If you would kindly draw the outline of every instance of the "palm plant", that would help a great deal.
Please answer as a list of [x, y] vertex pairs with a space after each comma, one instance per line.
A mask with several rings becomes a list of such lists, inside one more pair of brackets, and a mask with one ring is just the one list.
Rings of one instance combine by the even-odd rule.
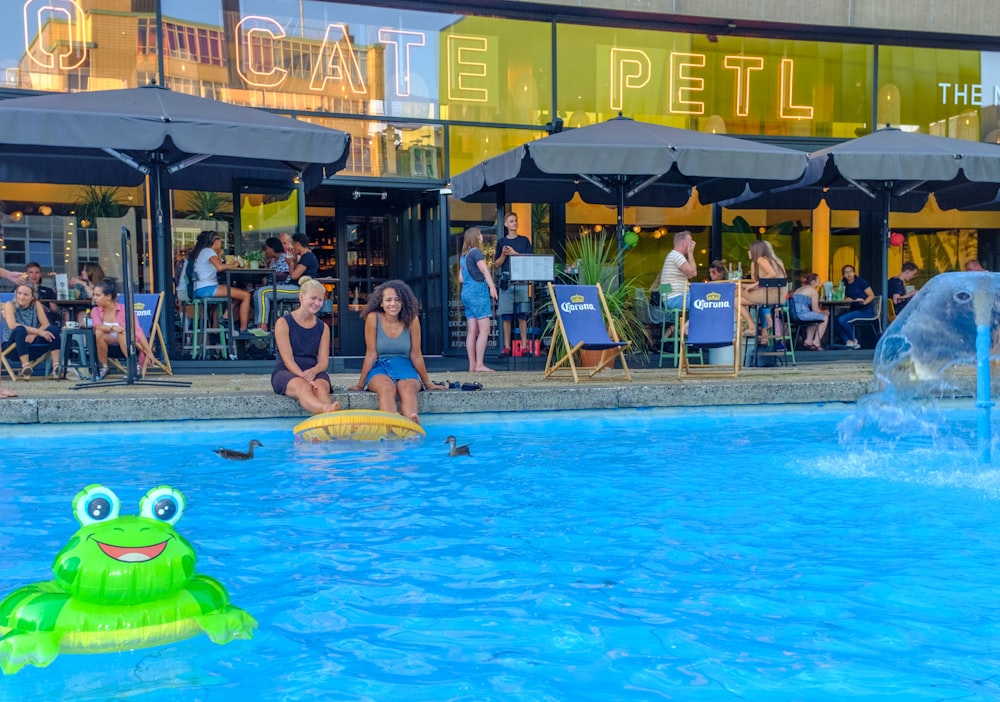
[[[649, 356], [650, 343], [645, 324], [638, 316], [635, 304], [636, 279], [631, 279], [619, 286], [617, 279], [617, 243], [613, 236], [602, 234], [585, 236], [566, 244], [567, 267], [577, 272], [575, 283], [585, 285], [601, 284], [611, 317], [620, 339], [632, 341], [631, 352], [645, 359]], [[554, 330], [555, 317], [551, 316], [542, 335], [550, 338]], [[546, 305], [551, 313], [551, 300]]]
[[96, 222], [98, 217], [121, 217], [126, 206], [120, 201], [120, 188], [86, 185], [82, 188], [75, 204], [76, 217], [82, 222]]
[[227, 194], [207, 191], [190, 191], [185, 201], [183, 211], [187, 213], [186, 219], [213, 220], [228, 220], [227, 214], [231, 214], [233, 210], [233, 201], [232, 196]]

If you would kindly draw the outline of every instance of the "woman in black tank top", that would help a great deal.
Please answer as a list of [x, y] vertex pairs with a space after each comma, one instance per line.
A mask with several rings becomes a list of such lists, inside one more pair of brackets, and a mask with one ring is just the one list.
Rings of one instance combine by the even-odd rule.
[[278, 354], [278, 358], [271, 379], [275, 393], [293, 397], [311, 414], [330, 412], [340, 409], [339, 403], [330, 399], [331, 384], [327, 370], [329, 361], [330, 339], [330, 328], [316, 316], [326, 298], [326, 291], [322, 283], [307, 277], [300, 279], [299, 308], [277, 320], [274, 331]]

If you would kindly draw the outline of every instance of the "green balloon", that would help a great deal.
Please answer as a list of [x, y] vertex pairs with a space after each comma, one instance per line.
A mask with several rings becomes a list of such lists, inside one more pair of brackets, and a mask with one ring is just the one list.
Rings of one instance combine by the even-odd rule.
[[627, 248], [631, 248], [635, 247], [638, 243], [639, 237], [637, 233], [633, 231], [625, 232], [624, 238], [624, 242]]

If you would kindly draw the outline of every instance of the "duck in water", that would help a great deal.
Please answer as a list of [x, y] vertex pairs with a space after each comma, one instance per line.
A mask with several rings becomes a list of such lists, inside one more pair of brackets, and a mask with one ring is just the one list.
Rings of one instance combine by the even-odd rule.
[[233, 460], [249, 460], [253, 458], [254, 454], [254, 447], [257, 446], [263, 447], [260, 441], [254, 439], [249, 442], [248, 451], [244, 452], [225, 448], [219, 448], [212, 451], [223, 458]]
[[469, 445], [457, 446], [457, 438], [453, 436], [448, 436], [445, 443], [450, 445], [449, 455], [451, 456], [470, 455]]

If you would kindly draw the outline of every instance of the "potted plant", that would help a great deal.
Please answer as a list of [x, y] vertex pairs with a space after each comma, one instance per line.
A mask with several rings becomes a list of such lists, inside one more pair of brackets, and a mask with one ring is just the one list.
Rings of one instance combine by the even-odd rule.
[[264, 259], [264, 252], [260, 249], [252, 249], [244, 253], [243, 258], [247, 265], [251, 269], [259, 269]]
[[[601, 284], [611, 317], [620, 339], [632, 341], [631, 353], [647, 358], [651, 346], [645, 325], [638, 315], [635, 306], [635, 279], [628, 280], [625, 285], [617, 285], [617, 249], [615, 237], [604, 234], [584, 234], [579, 239], [566, 243], [566, 269], [563, 277], [568, 279], [563, 282], [586, 285]], [[543, 336], [551, 338], [555, 322], [554, 314], [547, 323]], [[588, 368], [596, 365], [597, 361], [581, 356], [581, 365]], [[601, 352], [593, 352], [599, 359]]]

